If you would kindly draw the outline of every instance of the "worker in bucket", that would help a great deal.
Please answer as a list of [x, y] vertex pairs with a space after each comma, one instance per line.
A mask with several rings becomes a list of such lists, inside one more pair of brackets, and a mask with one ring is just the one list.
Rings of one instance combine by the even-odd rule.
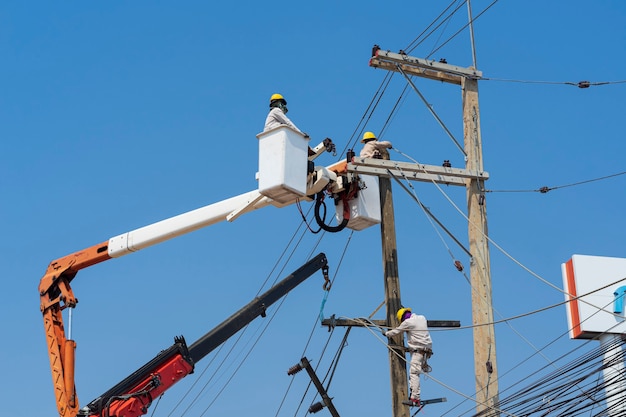
[[367, 158], [381, 158], [380, 153], [382, 149], [392, 148], [391, 142], [385, 141], [378, 141], [374, 133], [369, 131], [365, 132], [361, 141], [364, 145], [360, 153], [360, 157]]
[[282, 125], [286, 125], [303, 134], [305, 138], [310, 137], [295, 126], [295, 124], [285, 115], [288, 111], [287, 102], [281, 94], [273, 94], [270, 98], [270, 111], [265, 122], [264, 132]]
[[407, 332], [407, 339], [408, 349], [411, 353], [410, 368], [410, 377], [409, 379], [410, 391], [409, 401], [415, 406], [420, 406], [420, 374], [424, 372], [430, 372], [431, 369], [427, 362], [432, 354], [432, 341], [428, 330], [426, 318], [422, 315], [413, 314], [411, 308], [400, 308], [397, 312], [396, 316], [401, 325], [384, 333], [385, 337], [392, 337], [403, 332]]

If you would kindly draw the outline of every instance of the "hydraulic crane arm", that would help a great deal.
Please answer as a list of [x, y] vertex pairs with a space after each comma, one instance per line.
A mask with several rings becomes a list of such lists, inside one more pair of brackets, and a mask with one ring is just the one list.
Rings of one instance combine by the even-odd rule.
[[[242, 214], [271, 205], [281, 208], [293, 204], [302, 199], [307, 200], [325, 190], [333, 195], [345, 195], [349, 189], [346, 171], [346, 160], [327, 167], [311, 167], [312, 161], [324, 152], [334, 152], [335, 146], [328, 138], [309, 152], [307, 142], [300, 134], [287, 127], [280, 127], [258, 135], [260, 147], [259, 189], [224, 200], [112, 237], [106, 241], [50, 262], [39, 284], [40, 306], [43, 318], [56, 402], [60, 417], [75, 417], [80, 409], [74, 382], [75, 342], [66, 336], [62, 313], [64, 309], [75, 307], [78, 301], [73, 292], [70, 284], [80, 270], [110, 259], [126, 255], [222, 221], [232, 221]], [[362, 227], [363, 222], [359, 221], [355, 225]], [[278, 148], [285, 151], [277, 153]]]
[[74, 384], [74, 363], [75, 341], [66, 338], [62, 310], [75, 307], [78, 301], [73, 292], [70, 283], [80, 270], [110, 259], [122, 256], [219, 222], [226, 220], [228, 215], [243, 206], [250, 205], [250, 210], [260, 208], [271, 204], [271, 199], [261, 196], [257, 190], [225, 200], [113, 237], [106, 241], [51, 262], [39, 284], [40, 308], [42, 312], [57, 407], [61, 417], [74, 417], [78, 411], [78, 400]]
[[266, 309], [321, 268], [327, 280], [328, 269], [325, 253], [321, 253], [263, 294], [257, 297], [226, 320], [188, 347], [183, 337], [177, 337], [174, 344], [102, 395], [97, 398], [81, 409], [78, 415], [91, 417], [112, 416], [137, 417], [145, 414], [152, 401], [194, 370], [195, 364], [259, 316], [265, 317]]

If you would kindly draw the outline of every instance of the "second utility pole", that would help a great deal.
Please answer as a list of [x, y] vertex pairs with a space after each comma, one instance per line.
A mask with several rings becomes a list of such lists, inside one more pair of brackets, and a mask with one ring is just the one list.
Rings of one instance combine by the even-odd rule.
[[[395, 315], [401, 305], [395, 225], [394, 211], [390, 177], [379, 177], [379, 187], [382, 219], [381, 224], [382, 255], [383, 260], [386, 312], [386, 321], [391, 327], [397, 320]], [[410, 417], [409, 408], [401, 402], [408, 400], [408, 388], [404, 348], [403, 332], [389, 339], [389, 354], [393, 417]], [[385, 149], [382, 153], [384, 159], [389, 160], [388, 153]]]

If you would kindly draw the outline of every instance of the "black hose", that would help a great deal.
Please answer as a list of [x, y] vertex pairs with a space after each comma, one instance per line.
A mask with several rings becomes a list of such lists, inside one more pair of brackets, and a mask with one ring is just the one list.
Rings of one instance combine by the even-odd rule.
[[[324, 192], [319, 192], [316, 197], [315, 209], [314, 212], [315, 218], [319, 226], [324, 230], [333, 233], [339, 232], [343, 230], [347, 225], [349, 221], [349, 218], [344, 218], [340, 224], [336, 226], [329, 226], [324, 223], [326, 215], [326, 206], [324, 202]], [[320, 208], [323, 206], [324, 213], [323, 211], [323, 217], [320, 216]], [[348, 204], [345, 201], [344, 204]]]

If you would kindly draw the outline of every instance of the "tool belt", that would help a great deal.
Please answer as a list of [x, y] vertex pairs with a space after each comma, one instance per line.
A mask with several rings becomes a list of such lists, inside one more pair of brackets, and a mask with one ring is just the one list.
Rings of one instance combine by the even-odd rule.
[[418, 353], [422, 354], [425, 358], [428, 358], [433, 355], [433, 351], [430, 349], [413, 349], [409, 351], [413, 353]]
[[432, 370], [431, 366], [428, 363], [428, 359], [433, 355], [433, 351], [430, 349], [412, 349], [414, 350], [409, 350], [413, 353], [418, 353], [422, 354], [422, 368], [425, 373], [430, 373]]

